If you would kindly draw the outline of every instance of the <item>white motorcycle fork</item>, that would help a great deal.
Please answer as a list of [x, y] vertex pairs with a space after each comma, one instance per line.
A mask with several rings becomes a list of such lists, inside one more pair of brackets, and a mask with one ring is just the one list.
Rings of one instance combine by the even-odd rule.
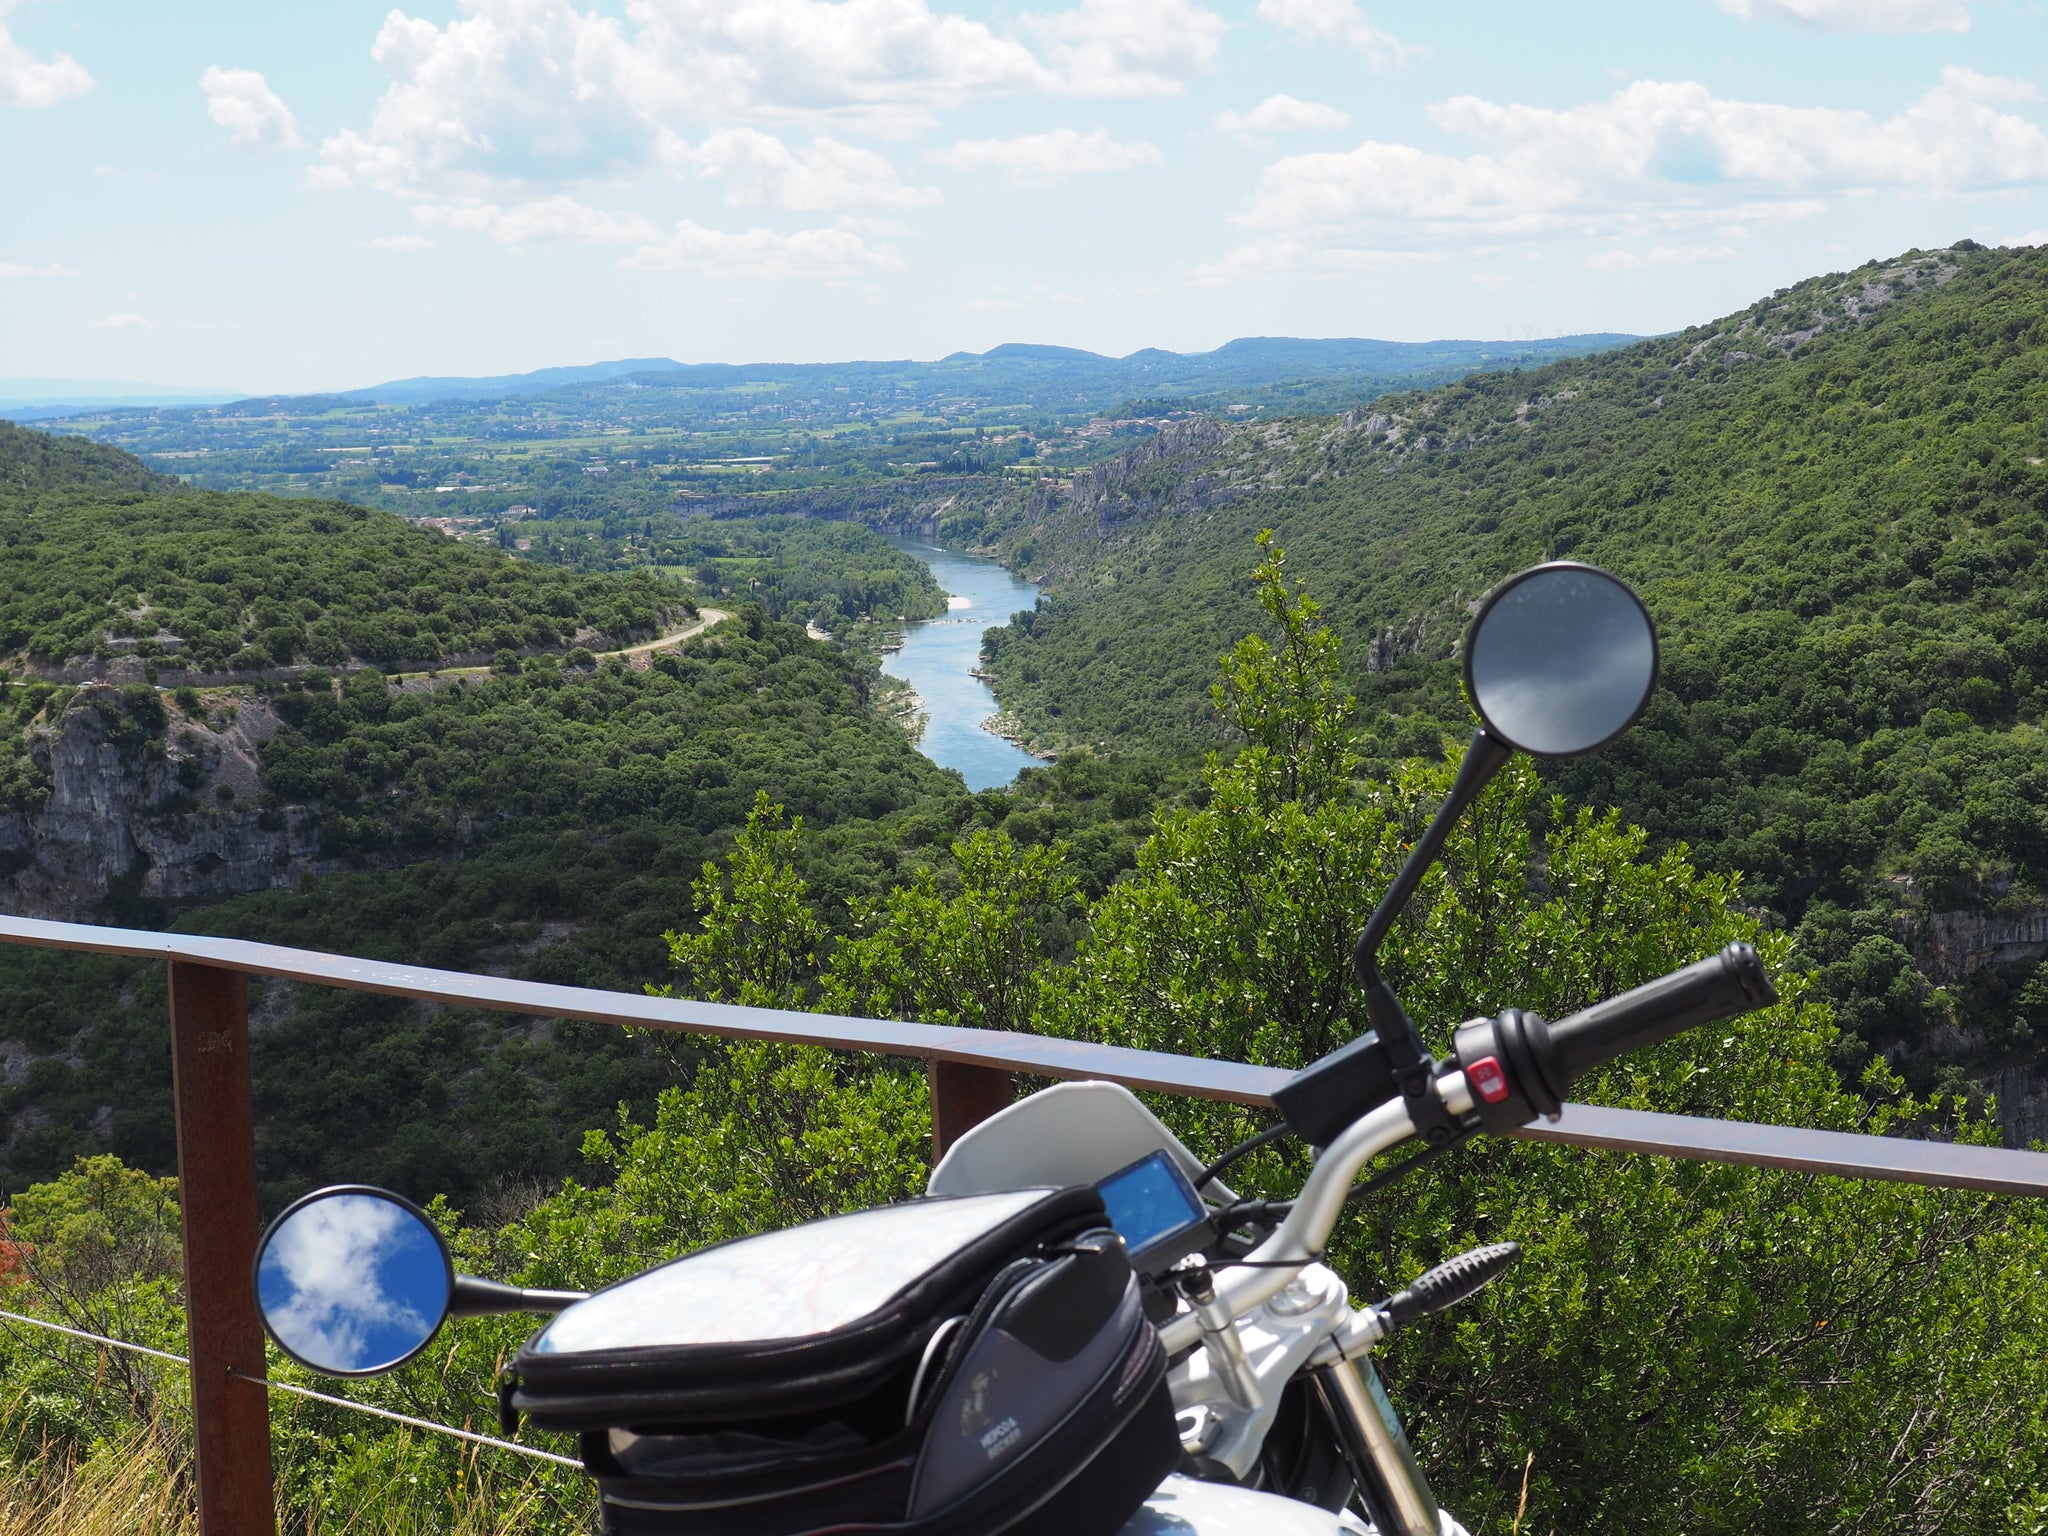
[[[1211, 1455], [1239, 1479], [1249, 1474], [1273, 1422], [1280, 1388], [1305, 1369], [1380, 1536], [1444, 1536], [1464, 1529], [1439, 1508], [1369, 1356], [1390, 1325], [1374, 1310], [1352, 1310], [1344, 1283], [1318, 1260], [1356, 1174], [1369, 1159], [1411, 1137], [1414, 1125], [1397, 1099], [1368, 1112], [1325, 1149], [1282, 1226], [1238, 1266], [1220, 1266], [1209, 1300], [1193, 1301], [1161, 1329], [1162, 1339], [1173, 1353], [1198, 1344], [1169, 1378], [1185, 1428], [1204, 1430], [1203, 1411], [1219, 1422], [1196, 1455]], [[1471, 1109], [1472, 1097], [1461, 1073], [1442, 1077], [1439, 1087], [1453, 1114]], [[1214, 1527], [1194, 1521], [1199, 1536], [1240, 1536], [1234, 1522]], [[1354, 1529], [1319, 1510], [1325, 1531]], [[1309, 1508], [1294, 1500], [1273, 1500], [1296, 1511]]]
[[1340, 1359], [1312, 1368], [1307, 1378], [1338, 1437], [1340, 1447], [1380, 1536], [1440, 1536], [1447, 1523], [1416, 1461], [1404, 1430], [1368, 1355], [1355, 1360]]
[[[1215, 1300], [1191, 1304], [1202, 1325], [1202, 1345], [1178, 1364], [1169, 1377], [1184, 1446], [1197, 1462], [1239, 1481], [1252, 1477], [1278, 1412], [1281, 1393], [1298, 1375], [1325, 1419], [1380, 1536], [1439, 1536], [1443, 1518], [1369, 1355], [1371, 1342], [1381, 1334], [1369, 1313], [1354, 1313], [1342, 1279], [1322, 1264], [1310, 1264], [1246, 1316], [1229, 1320]], [[1203, 1524], [1201, 1536], [1222, 1536]]]

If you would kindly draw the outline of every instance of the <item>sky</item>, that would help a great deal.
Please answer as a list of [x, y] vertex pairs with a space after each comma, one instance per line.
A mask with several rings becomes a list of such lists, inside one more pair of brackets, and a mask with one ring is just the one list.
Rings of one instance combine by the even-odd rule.
[[2040, 0], [1584, 0], [1567, 5], [1323, 0], [1041, 0], [1043, 8], [874, 0], [333, 0], [312, 7], [260, 0], [0, 0], [0, 379], [107, 379], [254, 393], [355, 387], [416, 374], [492, 374], [631, 356], [734, 362], [937, 356], [1013, 341], [1199, 352], [1244, 335], [1515, 339], [1593, 331], [1658, 333], [1716, 317], [1790, 282], [1920, 246], [2048, 243], [2048, 18]]

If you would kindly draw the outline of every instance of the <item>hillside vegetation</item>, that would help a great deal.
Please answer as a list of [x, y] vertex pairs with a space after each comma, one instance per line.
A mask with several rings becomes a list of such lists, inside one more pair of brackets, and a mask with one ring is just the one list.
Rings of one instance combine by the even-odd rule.
[[[1377, 1355], [1443, 1502], [1473, 1529], [1789, 1536], [1815, 1531], [2035, 1536], [2048, 1509], [2047, 1221], [2038, 1201], [1485, 1138], [1344, 1212], [1325, 1255], [1358, 1295], [1383, 1295], [1445, 1256], [1483, 1242], [1519, 1242], [1521, 1261], [1452, 1315], [1404, 1327]], [[678, 990], [734, 1003], [907, 1016], [1295, 1066], [1355, 1032], [1362, 1010], [1348, 958], [1352, 937], [1450, 780], [1447, 767], [1415, 763], [1361, 785], [1334, 645], [1272, 561], [1260, 573], [1278, 642], [1233, 653], [1218, 701], [1248, 748], [1205, 766], [1200, 803], [1165, 810], [1127, 878], [1091, 892], [1063, 839], [1030, 846], [982, 820], [846, 923], [806, 876], [816, 835], [761, 796], [726, 859], [704, 868], [666, 945]], [[1732, 884], [1595, 811], [1555, 804], [1542, 836], [1530, 830], [1543, 788], [1526, 760], [1504, 772], [1457, 831], [1386, 948], [1390, 975], [1443, 1049], [1450, 1022], [1515, 999], [1555, 1017], [1743, 938], [1758, 942], [1783, 997], [1763, 1013], [1683, 1035], [1596, 1072], [1578, 1091], [1594, 1103], [1848, 1130], [1985, 1137], [1954, 1105], [1913, 1101], [1878, 1063], [1849, 1094], [1830, 1064], [1836, 1024], [1776, 935], [1730, 904]], [[926, 1181], [930, 1103], [922, 1064], [736, 1041], [707, 1045], [690, 1080], [591, 1129], [583, 1176], [432, 1207], [463, 1270], [529, 1286], [595, 1288], [704, 1244], [919, 1193]], [[588, 1530], [594, 1491], [575, 1471], [492, 1454], [315, 1403], [279, 1403], [273, 1419], [282, 1511], [290, 1525], [383, 1530]], [[0, 1236], [0, 1295], [8, 1309], [66, 1318], [161, 1348], [182, 1344], [174, 1187], [102, 1156], [16, 1195]], [[128, 1458], [154, 1487], [171, 1481], [184, 1446], [177, 1375], [163, 1365], [0, 1326], [0, 1462], [18, 1482], [96, 1487]], [[495, 1380], [534, 1318], [461, 1319], [417, 1359], [381, 1380], [321, 1384], [359, 1401], [452, 1424], [488, 1422]], [[1200, 1156], [1217, 1155], [1265, 1118], [1234, 1105], [1164, 1097], [1152, 1103]], [[1298, 1190], [1307, 1151], [1283, 1139], [1236, 1165], [1232, 1183], [1256, 1198]], [[337, 1077], [389, 1049], [375, 1029], [336, 1039]], [[526, 1424], [521, 1437], [570, 1453], [575, 1442]], [[278, 1356], [276, 1378], [309, 1379]]]
[[513, 540], [530, 559], [590, 570], [628, 570], [650, 565], [693, 580], [708, 593], [757, 601], [771, 617], [814, 623], [835, 634], [871, 619], [887, 627], [899, 619], [933, 619], [947, 613], [946, 596], [923, 561], [892, 545], [860, 522], [774, 514], [727, 519], [664, 512], [643, 516], [614, 512], [595, 517], [538, 519], [518, 524]]
[[0, 498], [13, 499], [52, 490], [108, 492], [146, 492], [169, 489], [176, 482], [149, 469], [137, 458], [79, 438], [54, 436], [0, 421]]
[[689, 608], [682, 590], [646, 577], [607, 580], [516, 562], [382, 513], [347, 504], [196, 492], [158, 478], [125, 452], [0, 426], [0, 654], [28, 667], [72, 665], [102, 672], [117, 657], [210, 674], [256, 672], [297, 664], [419, 666], [509, 649], [551, 649], [587, 639], [602, 648], [652, 634], [666, 616]]
[[[35, 489], [0, 493], [0, 623], [35, 662], [101, 650], [97, 670], [134, 679], [116, 687], [0, 678], [0, 873], [17, 911], [247, 936], [385, 958], [633, 988], [661, 973], [662, 943], [700, 863], [721, 848], [764, 788], [807, 816], [828, 841], [818, 872], [824, 889], [872, 894], [920, 847], [952, 835], [966, 795], [869, 706], [873, 666], [737, 599], [731, 621], [631, 661], [592, 654], [691, 611], [690, 586], [636, 557], [581, 570], [533, 562], [347, 505], [189, 491], [106, 447], [8, 430], [6, 486], [28, 465]], [[269, 989], [259, 999], [265, 1178], [275, 1189], [359, 1167], [416, 1190], [473, 1194], [497, 1179], [554, 1175], [573, 1164], [582, 1133], [622, 1102], [644, 1104], [687, 1063], [613, 1030], [518, 1026], [382, 999]], [[0, 1190], [19, 1188], [103, 1147], [159, 1173], [172, 1162], [160, 967], [0, 949]], [[863, 620], [868, 600], [933, 599], [928, 572], [861, 527], [790, 525], [719, 541], [740, 592]], [[203, 656], [240, 681], [151, 686], [146, 667], [177, 683], [177, 658]], [[474, 658], [488, 666], [400, 680], [393, 663]], [[835, 550], [849, 556], [840, 585], [824, 567]]]
[[1351, 662], [1374, 756], [1433, 755], [1463, 727], [1452, 654], [1469, 606], [1495, 581], [1534, 560], [1568, 556], [1610, 567], [1640, 587], [1664, 634], [1664, 685], [1644, 722], [1611, 751], [1550, 775], [1560, 788], [1621, 809], [1663, 843], [1683, 840], [1709, 868], [1742, 875], [1744, 899], [1795, 925], [1854, 1030], [1847, 1052], [1887, 1050], [1929, 1081], [1945, 1064], [2037, 1060], [2048, 1047], [2048, 979], [2023, 966], [1941, 974], [1909, 953], [1914, 921], [1946, 909], [2028, 912], [2048, 906], [2048, 567], [2048, 250], [1992, 251], [1962, 245], [1807, 281], [1709, 326], [1537, 371], [1484, 374], [1343, 416], [1240, 427], [1203, 423], [1161, 437], [1017, 516], [997, 537], [1007, 555], [1054, 583], [1039, 611], [986, 643], [1002, 699], [1043, 742], [1216, 743], [1204, 663], [1256, 617], [1241, 577], [1252, 531], [1272, 526], [1342, 632], [1366, 638]]

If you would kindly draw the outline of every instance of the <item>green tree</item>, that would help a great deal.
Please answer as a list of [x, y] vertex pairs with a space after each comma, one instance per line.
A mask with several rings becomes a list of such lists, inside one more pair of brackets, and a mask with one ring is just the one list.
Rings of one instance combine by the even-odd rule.
[[1210, 692], [1227, 735], [1245, 743], [1237, 764], [1243, 781], [1269, 803], [1297, 802], [1310, 812], [1345, 792], [1347, 779], [1359, 764], [1349, 730], [1356, 700], [1342, 690], [1339, 665], [1340, 641], [1320, 619], [1320, 607], [1299, 581], [1288, 582], [1285, 554], [1268, 528], [1255, 536], [1263, 556], [1251, 576], [1259, 604], [1280, 635], [1277, 648], [1255, 633], [1245, 635], [1223, 661], [1222, 675]]
[[1002, 830], [980, 829], [951, 846], [958, 893], [942, 895], [937, 872], [921, 869], [909, 885], [854, 907], [855, 935], [838, 942], [823, 982], [824, 1006], [835, 1011], [1009, 1030], [1034, 1028], [1046, 921], [1074, 902], [1079, 882], [1067, 865], [1067, 845], [1021, 846]]
[[[923, 1078], [891, 1063], [841, 1058], [821, 1048], [743, 1040], [718, 1043], [698, 1057], [690, 1084], [661, 1093], [653, 1126], [637, 1124], [622, 1107], [616, 1132], [590, 1131], [584, 1143], [586, 1161], [606, 1171], [605, 1188], [591, 1190], [573, 1183], [526, 1219], [532, 1254], [546, 1254], [546, 1272], [596, 1285], [704, 1243], [913, 1195], [922, 1184], [930, 1112]], [[707, 999], [752, 1007], [802, 1008], [812, 990], [822, 929], [809, 905], [807, 884], [792, 864], [804, 827], [761, 791], [724, 868], [708, 862], [692, 887], [699, 927], [665, 934], [673, 963]]]
[[[0, 1268], [0, 1305], [83, 1331], [176, 1353], [185, 1353], [182, 1268], [176, 1180], [154, 1178], [105, 1155], [82, 1159], [58, 1179], [23, 1190], [0, 1216], [0, 1247], [9, 1257]], [[180, 1368], [124, 1351], [110, 1350], [23, 1325], [0, 1322], [0, 1372], [19, 1411], [0, 1422], [17, 1446], [43, 1438], [75, 1450], [126, 1420], [143, 1426], [178, 1465], [183, 1465], [188, 1387]]]
[[771, 802], [766, 789], [758, 791], [724, 872], [708, 861], [691, 889], [701, 926], [695, 933], [672, 930], [663, 934], [672, 962], [707, 999], [754, 1007], [799, 1007], [815, 974], [822, 930], [807, 901], [808, 886], [790, 862], [804, 830], [800, 815], [784, 825], [784, 807]]

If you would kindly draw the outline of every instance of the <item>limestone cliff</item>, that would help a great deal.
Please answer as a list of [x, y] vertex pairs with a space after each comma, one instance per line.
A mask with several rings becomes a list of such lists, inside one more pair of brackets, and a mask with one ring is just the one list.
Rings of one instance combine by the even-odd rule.
[[286, 884], [321, 868], [316, 817], [306, 806], [259, 806], [259, 748], [279, 727], [268, 702], [257, 694], [214, 695], [210, 713], [188, 717], [160, 695], [167, 716], [162, 729], [141, 728], [124, 707], [120, 689], [90, 686], [80, 690], [58, 719], [30, 732], [29, 754], [48, 781], [42, 804], [0, 812], [0, 908], [14, 914], [68, 920], [105, 920], [110, 896], [186, 906]]
[[[1939, 912], [1913, 916], [1900, 926], [1922, 974], [1935, 983], [1956, 984], [1984, 968], [2024, 965], [2048, 958], [2048, 910], [2030, 909], [2010, 912], [1975, 910]], [[2021, 1146], [2048, 1141], [2048, 1076], [2037, 1061], [2016, 1061], [1995, 1068], [1984, 1080], [1996, 1100], [2001, 1129], [2008, 1145]], [[1981, 1040], [1951, 1029], [1952, 1039], [1932, 1042], [1956, 1054], [1969, 1054], [1981, 1046]]]
[[1980, 910], [1931, 913], [1908, 922], [1904, 928], [1918, 964], [1929, 977], [1943, 982], [1966, 977], [1984, 965], [2005, 965], [2048, 957], [2048, 910], [2029, 910], [2003, 915]]

